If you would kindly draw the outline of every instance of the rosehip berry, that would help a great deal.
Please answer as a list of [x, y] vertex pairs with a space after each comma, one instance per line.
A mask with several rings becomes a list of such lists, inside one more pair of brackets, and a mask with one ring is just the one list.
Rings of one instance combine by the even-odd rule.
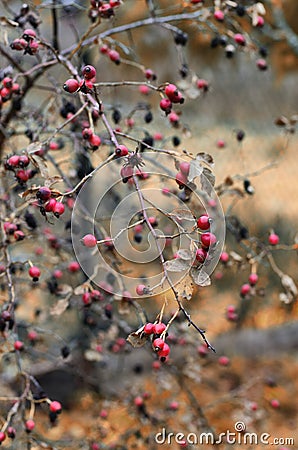
[[210, 227], [210, 220], [208, 216], [206, 215], [201, 215], [197, 220], [197, 225], [199, 229], [204, 230], [204, 231], [209, 229]]
[[206, 92], [209, 90], [209, 84], [207, 80], [203, 79], [198, 79], [196, 83], [198, 89], [203, 91]]
[[165, 111], [166, 114], [169, 114], [171, 112], [172, 106], [172, 102], [167, 98], [162, 98], [160, 102], [160, 106], [161, 110]]
[[214, 13], [214, 18], [218, 21], [222, 22], [223, 21], [225, 16], [223, 11], [219, 10], [216, 10]]
[[35, 196], [43, 202], [48, 201], [51, 196], [52, 192], [50, 191], [52, 190], [45, 186], [43, 186], [39, 188]]
[[270, 245], [277, 245], [279, 242], [279, 236], [277, 234], [273, 233], [272, 232], [269, 236], [268, 240]]
[[180, 189], [184, 188], [187, 183], [187, 179], [185, 175], [180, 172], [178, 172], [175, 178], [175, 180], [178, 185]]
[[134, 400], [134, 402], [135, 406], [139, 407], [143, 406], [144, 402], [143, 398], [141, 396], [137, 396]]
[[6, 434], [4, 432], [0, 432], [0, 445], [6, 438]]
[[92, 65], [88, 65], [83, 68], [82, 73], [85, 79], [86, 80], [90, 80], [94, 78], [95, 78], [96, 74], [96, 70]]
[[152, 334], [154, 333], [155, 325], [152, 323], [147, 323], [144, 328], [144, 330], [143, 330], [145, 334]]
[[234, 36], [234, 41], [239, 45], [244, 46], [246, 44], [245, 37], [241, 34], [240, 33], [236, 33]]
[[31, 432], [35, 427], [35, 422], [32, 420], [30, 419], [25, 422], [25, 427], [27, 432]]
[[56, 401], [52, 401], [50, 405], [50, 408], [49, 408], [51, 412], [59, 414], [62, 410], [62, 406], [60, 402]]
[[19, 166], [22, 167], [27, 167], [29, 165], [30, 161], [28, 156], [26, 155], [21, 155], [19, 158]]
[[90, 292], [85, 292], [82, 296], [82, 301], [85, 306], [89, 306], [92, 302], [91, 296]]
[[115, 50], [110, 50], [109, 49], [108, 54], [109, 57], [112, 62], [115, 62], [116, 65], [119, 65], [121, 60], [120, 59], [120, 54]]
[[53, 212], [54, 209], [57, 203], [56, 199], [53, 198], [51, 199], [45, 204], [44, 208], [46, 212]]
[[21, 241], [25, 238], [25, 234], [20, 230], [18, 230], [14, 232], [14, 237], [16, 241]]
[[190, 167], [190, 163], [188, 162], [182, 161], [184, 162], [180, 162], [179, 166], [180, 170], [181, 173], [187, 177], [189, 175]]
[[259, 27], [263, 27], [265, 22], [263, 17], [262, 16], [258, 16], [257, 19], [256, 26]]
[[161, 358], [165, 358], [169, 355], [170, 351], [170, 348], [168, 344], [166, 343], [164, 343], [164, 345], [162, 349], [157, 352], [159, 357]]
[[128, 148], [124, 145], [120, 144], [116, 149], [115, 152], [116, 156], [120, 157], [127, 156], [129, 151], [128, 152]]
[[125, 166], [121, 168], [120, 174], [122, 178], [123, 183], [127, 183], [127, 182], [133, 175], [133, 168], [130, 166]]
[[80, 270], [80, 266], [78, 262], [77, 261], [74, 261], [70, 262], [68, 266], [68, 270], [72, 273], [78, 272]]
[[60, 202], [56, 202], [55, 207], [54, 205], [53, 211], [54, 215], [58, 218], [64, 213], [65, 209], [65, 208], [64, 204]]
[[230, 359], [226, 356], [222, 356], [218, 358], [218, 363], [223, 366], [228, 366], [230, 363]]
[[165, 93], [169, 99], [172, 103], [183, 103], [184, 101], [184, 99], [181, 93], [178, 89], [176, 85], [172, 84], [170, 84], [165, 87]]
[[250, 285], [255, 286], [253, 285], [257, 284], [259, 276], [258, 278], [258, 275], [256, 273], [252, 273], [251, 275], [250, 273], [249, 280]]
[[220, 261], [224, 263], [228, 262], [229, 258], [229, 254], [226, 252], [222, 252], [222, 254], [220, 256]]
[[11, 89], [13, 84], [12, 82], [12, 78], [8, 77], [4, 77], [2, 81], [3, 86], [9, 89]]
[[10, 427], [7, 428], [7, 435], [10, 439], [14, 439], [16, 435], [16, 431], [15, 428], [14, 428], [10, 426]]
[[89, 142], [91, 145], [93, 149], [97, 149], [100, 146], [101, 142], [101, 138], [98, 136], [94, 134], [93, 134], [89, 140]]
[[278, 409], [280, 407], [280, 403], [278, 399], [272, 399], [270, 402], [271, 406], [276, 409]]
[[35, 38], [36, 38], [36, 32], [32, 29], [26, 29], [23, 33], [22, 37], [27, 41], [29, 41]]
[[16, 155], [14, 155], [9, 158], [8, 158], [7, 162], [8, 166], [13, 167], [18, 167], [20, 162], [20, 156]]
[[153, 347], [155, 351], [159, 351], [159, 350], [163, 349], [165, 343], [163, 339], [159, 338], [156, 338], [153, 342]]
[[240, 293], [242, 296], [245, 296], [249, 294], [251, 290], [251, 286], [250, 285], [246, 283], [247, 284], [244, 284], [241, 286]]
[[261, 58], [256, 61], [256, 62], [257, 67], [262, 71], [264, 71], [268, 69], [267, 61], [264, 59]]
[[200, 263], [204, 263], [204, 260], [205, 262], [207, 256], [207, 252], [205, 250], [201, 249], [197, 249], [196, 254], [196, 260]]
[[84, 236], [82, 240], [84, 245], [87, 247], [92, 248], [96, 246], [97, 245], [97, 241], [96, 237], [92, 234], [88, 234]]
[[174, 127], [178, 127], [179, 122], [180, 118], [178, 114], [174, 111], [170, 112], [170, 113], [168, 117], [170, 122]]
[[154, 325], [154, 334], [158, 334], [158, 335], [162, 334], [165, 330], [166, 329], [166, 325], [163, 323], [161, 322]]
[[154, 80], [153, 81], [157, 79], [155, 78], [157, 78], [155, 73], [150, 69], [146, 69], [145, 71], [145, 75], [146, 79], [150, 80]]
[[201, 235], [201, 241], [204, 246], [207, 247], [207, 248], [216, 243], [217, 239], [215, 235], [212, 233], [208, 232]]
[[24, 343], [22, 341], [18, 340], [14, 342], [14, 349], [18, 351], [21, 351], [24, 347]]
[[144, 295], [147, 289], [145, 285], [141, 284], [140, 284], [136, 286], [136, 293], [141, 296], [142, 295]]
[[41, 273], [40, 269], [36, 266], [31, 266], [28, 271], [29, 275], [33, 280], [34, 281], [38, 281], [39, 277], [40, 277]]
[[75, 93], [79, 88], [79, 82], [77, 80], [73, 79], [69, 79], [64, 83], [63, 88], [66, 92], [73, 93]]

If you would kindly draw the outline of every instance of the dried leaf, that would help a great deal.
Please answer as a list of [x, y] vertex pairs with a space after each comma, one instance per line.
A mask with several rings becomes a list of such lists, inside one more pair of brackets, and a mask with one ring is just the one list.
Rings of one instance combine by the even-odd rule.
[[195, 178], [200, 176], [203, 172], [203, 167], [200, 162], [201, 161], [193, 160], [190, 163], [190, 168], [189, 172], [188, 179], [190, 182], [194, 180]]
[[215, 184], [215, 177], [212, 172], [208, 168], [204, 168], [203, 171], [203, 172], [200, 177], [201, 187], [201, 189], [207, 193], [210, 197], [212, 194], [213, 188]]
[[74, 292], [73, 290], [74, 295], [83, 295], [86, 290], [86, 287], [89, 287], [83, 284], [78, 286], [74, 289]]
[[36, 155], [35, 155], [30, 158], [33, 164], [37, 167], [40, 172], [41, 176], [46, 179], [50, 178], [49, 177], [49, 172], [45, 161], [40, 156]]
[[294, 281], [289, 275], [285, 274], [281, 277], [281, 282], [283, 286], [287, 292], [287, 294], [291, 294], [294, 297], [298, 296], [297, 295], [297, 288], [294, 282]]
[[179, 249], [176, 253], [180, 259], [185, 260], [190, 260], [194, 257], [189, 249]]
[[189, 261], [183, 260], [179, 258], [171, 260], [165, 262], [165, 268], [170, 272], [181, 272], [189, 269], [191, 265]]
[[196, 155], [196, 160], [199, 161], [203, 162], [209, 166], [214, 166], [214, 161], [211, 155], [203, 152], [201, 152]]
[[58, 183], [63, 181], [62, 177], [58, 176], [53, 176], [51, 177], [50, 177], [45, 181], [44, 185], [48, 187], [50, 187], [57, 183]]
[[194, 283], [193, 285], [192, 279], [188, 273], [179, 283], [175, 284], [175, 290], [177, 293], [180, 301], [187, 300], [189, 301], [192, 297], [193, 292], [194, 288]]
[[120, 315], [126, 315], [130, 314], [131, 310], [129, 302], [125, 301], [126, 300], [121, 300], [118, 304], [118, 311]]
[[211, 285], [211, 281], [209, 276], [205, 271], [196, 269], [192, 269], [191, 272], [191, 276], [192, 278], [195, 283], [196, 284], [203, 287]]
[[186, 220], [193, 221], [195, 220], [194, 217], [193, 213], [188, 209], [175, 209], [169, 214], [175, 221], [175, 219], [179, 221]]
[[142, 329], [135, 332], [130, 333], [126, 340], [135, 348], [139, 348], [144, 346], [146, 343], [148, 338], [146, 334], [143, 333], [143, 326]]
[[280, 126], [285, 126], [289, 123], [288, 119], [284, 116], [282, 116], [278, 117], [275, 121], [275, 125]]
[[289, 296], [285, 293], [283, 292], [279, 294], [279, 298], [282, 303], [289, 304], [293, 301], [293, 297], [291, 296]]
[[73, 290], [71, 286], [67, 284], [63, 284], [59, 285], [58, 293], [59, 297], [65, 297], [71, 295], [73, 292]]
[[59, 300], [55, 306], [51, 308], [50, 313], [52, 315], [60, 316], [67, 308], [69, 304], [69, 298], [67, 298]]

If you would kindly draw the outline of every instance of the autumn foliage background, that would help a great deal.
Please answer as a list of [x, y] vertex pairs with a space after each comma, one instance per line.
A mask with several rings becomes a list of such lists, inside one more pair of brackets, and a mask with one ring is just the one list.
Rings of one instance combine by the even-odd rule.
[[[119, 317], [126, 323], [121, 330], [118, 320], [103, 320], [95, 333], [83, 319], [77, 296], [72, 294], [72, 307], [61, 313], [54, 312], [58, 301], [69, 295], [68, 287], [74, 288], [85, 281], [82, 274], [69, 274], [66, 268], [71, 258], [70, 229], [64, 226], [71, 218], [71, 208], [58, 220], [49, 223], [31, 207], [40, 227], [31, 233], [24, 225], [28, 239], [10, 246], [11, 259], [15, 261], [30, 259], [43, 267], [44, 272], [38, 285], [31, 286], [26, 273], [17, 272], [15, 279], [18, 292], [17, 331], [26, 344], [21, 356], [23, 369], [34, 375], [50, 399], [61, 401], [64, 410], [54, 425], [50, 424], [46, 405], [35, 408], [36, 429], [32, 435], [20, 432], [15, 441], [5, 440], [2, 448], [61, 449], [132, 449], [183, 448], [174, 443], [169, 446], [155, 444], [154, 437], [164, 426], [168, 431], [190, 433], [234, 431], [235, 422], [244, 421], [248, 432], [269, 433], [272, 437], [293, 438], [297, 448], [298, 344], [297, 307], [296, 294], [288, 304], [279, 295], [285, 291], [279, 270], [297, 282], [297, 140], [295, 132], [297, 107], [297, 5], [295, 0], [263, 2], [266, 9], [264, 29], [255, 30], [243, 19], [239, 19], [245, 33], [255, 33], [257, 42], [268, 49], [268, 71], [260, 71], [256, 66], [257, 52], [239, 48], [232, 59], [227, 59], [223, 47], [211, 48], [210, 43], [216, 32], [225, 33], [225, 25], [216, 23], [204, 33], [189, 20], [174, 23], [189, 36], [187, 46], [175, 45], [172, 31], [159, 26], [148, 26], [112, 36], [108, 43], [117, 47], [123, 57], [151, 68], [157, 75], [157, 85], [171, 81], [187, 92], [192, 82], [191, 75], [183, 79], [179, 72], [182, 63], [187, 63], [193, 76], [208, 80], [209, 86], [207, 92], [197, 92], [181, 106], [180, 127], [173, 127], [158, 107], [160, 98], [154, 91], [144, 97], [135, 86], [101, 88], [101, 96], [109, 121], [115, 105], [122, 113], [121, 129], [139, 140], [162, 133], [164, 148], [195, 153], [204, 152], [211, 154], [215, 163], [216, 188], [226, 215], [227, 231], [225, 250], [231, 255], [228, 264], [220, 262], [212, 276], [212, 286], [196, 289], [187, 306], [195, 323], [207, 330], [208, 339], [215, 347], [216, 353], [203, 354], [201, 337], [183, 318], [173, 325], [170, 338], [172, 349], [170, 364], [157, 365], [150, 345], [135, 350], [124, 339], [139, 326], [132, 314]], [[2, 145], [2, 159], [14, 152], [19, 153], [29, 145], [27, 130], [55, 130], [64, 120], [59, 113], [63, 98], [73, 100], [61, 87], [69, 75], [62, 63], [48, 68], [26, 95], [23, 108], [24, 115], [13, 118], [1, 131], [5, 138]], [[13, 403], [4, 400], [21, 395], [23, 381], [16, 362], [12, 336], [0, 336], [1, 354], [0, 396], [1, 420], [5, 422], [7, 412]], [[98, 69], [97, 81], [145, 80], [138, 67], [122, 63], [116, 65], [101, 54], [97, 45], [85, 49], [71, 61], [78, 69], [85, 64], [92, 64]], [[88, 1], [64, 9], [57, 1], [60, 48], [67, 48], [79, 40], [91, 24], [85, 9]], [[7, 45], [21, 32], [5, 21], [20, 9], [21, 3], [1, 1], [1, 70], [12, 64], [7, 54], [28, 70], [32, 65], [32, 56], [16, 55]], [[275, 264], [264, 258], [257, 267], [259, 280], [254, 294], [244, 299], [239, 290], [255, 266], [250, 263], [255, 239], [266, 244], [272, 229], [280, 236], [280, 248], [272, 251]], [[91, 32], [94, 36], [105, 29], [149, 17], [148, 2], [125, 0], [111, 19], [105, 19]], [[73, 141], [61, 132], [64, 147], [51, 153], [70, 179], [76, 169]], [[29, 5], [37, 11], [42, 21], [39, 27], [44, 40], [52, 42], [52, 21], [51, 2], [33, 2]], [[168, 15], [196, 8], [187, 1], [154, 1], [157, 15]], [[21, 201], [9, 183], [1, 165], [1, 220], [6, 219], [5, 193], [16, 197], [16, 217], [22, 217]], [[139, 101], [149, 103], [153, 121], [145, 124], [143, 109], [135, 114], [136, 129], [126, 127], [125, 118]], [[139, 301], [151, 318], [159, 312], [164, 296]], [[55, 267], [63, 270], [60, 294], [50, 292], [49, 280]], [[63, 243], [61, 251], [55, 253], [46, 242], [44, 228], [49, 228]], [[94, 168], [110, 154], [107, 143], [97, 151], [89, 152], [90, 162]], [[7, 279], [1, 273], [1, 303], [5, 309], [7, 298]], [[241, 320], [227, 321], [227, 309], [234, 304]], [[26, 404], [15, 420], [20, 430], [26, 413]], [[250, 196], [243, 187], [243, 179], [249, 179], [254, 190]], [[28, 341], [27, 331], [35, 330], [38, 336], [35, 343]], [[165, 309], [169, 315], [176, 306], [170, 300]], [[67, 345], [71, 354], [63, 359], [61, 349]], [[247, 229], [246, 239], [239, 238], [240, 227]], [[48, 161], [51, 175], [57, 175], [57, 169]], [[246, 134], [241, 143], [237, 139], [239, 129]], [[270, 402], [276, 398], [281, 405], [275, 409]], [[1, 120], [10, 106], [3, 104]], [[174, 146], [174, 135], [182, 141], [178, 146]], [[206, 1], [204, 6], [212, 10], [213, 2]], [[58, 187], [65, 192], [66, 186], [61, 183]], [[221, 149], [218, 143], [219, 139], [225, 143]], [[272, 446], [281, 450], [286, 445]], [[105, 351], [97, 351], [100, 344]], [[13, 76], [19, 71], [14, 66]]]

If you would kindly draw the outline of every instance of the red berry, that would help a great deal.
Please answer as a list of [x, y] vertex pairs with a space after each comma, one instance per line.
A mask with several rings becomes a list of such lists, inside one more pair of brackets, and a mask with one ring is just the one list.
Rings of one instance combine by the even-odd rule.
[[207, 252], [205, 250], [201, 249], [197, 249], [196, 254], [196, 260], [201, 263], [203, 263], [205, 260], [207, 256]]
[[251, 286], [250, 285], [246, 283], [247, 284], [243, 284], [241, 287], [240, 294], [243, 296], [245, 296], [249, 294], [251, 290]]
[[38, 49], [39, 49], [39, 45], [38, 42], [34, 41], [30, 41], [29, 45], [29, 49], [28, 53], [32, 55], [37, 53]]
[[25, 427], [27, 432], [31, 432], [35, 427], [35, 423], [34, 421], [29, 419], [29, 421], [28, 419], [25, 423]]
[[180, 170], [181, 173], [187, 177], [189, 175], [190, 167], [190, 163], [188, 162], [182, 161], [184, 162], [180, 162], [179, 166]]
[[201, 235], [201, 241], [204, 246], [208, 248], [210, 245], [214, 245], [215, 244], [217, 240], [216, 236], [213, 233], [207, 232]]
[[91, 128], [84, 128], [82, 131], [82, 136], [85, 140], [86, 139], [90, 140], [93, 135], [93, 132]]
[[146, 79], [150, 80], [154, 80], [152, 81], [156, 80], [156, 76], [154, 72], [150, 69], [146, 69], [145, 71], [145, 75]]
[[278, 399], [272, 399], [270, 402], [271, 406], [276, 409], [278, 409], [280, 407], [280, 403]]
[[245, 38], [242, 34], [238, 33], [237, 32], [234, 36], [234, 41], [238, 44], [242, 46], [244, 46], [246, 42], [245, 39]]
[[206, 215], [201, 215], [197, 220], [197, 225], [199, 229], [204, 230], [204, 231], [209, 229], [210, 227], [210, 220], [208, 216]]
[[230, 363], [230, 361], [228, 357], [226, 356], [222, 356], [218, 358], [218, 363], [223, 366], [228, 366]]
[[169, 406], [170, 409], [176, 411], [179, 407], [179, 403], [176, 401], [172, 401]]
[[164, 343], [164, 345], [162, 349], [158, 351], [158, 355], [160, 358], [164, 358], [168, 356], [170, 352], [170, 348], [168, 344], [166, 343]]
[[250, 408], [252, 411], [256, 411], [258, 408], [258, 404], [255, 402], [251, 402], [250, 407]]
[[140, 284], [136, 286], [136, 293], [141, 296], [142, 295], [144, 295], [147, 289], [145, 285], [141, 284]]
[[50, 411], [56, 413], [60, 413], [62, 409], [62, 406], [60, 402], [56, 401], [52, 401], [50, 405]]
[[38, 335], [36, 331], [34, 330], [30, 330], [32, 331], [29, 331], [27, 336], [30, 341], [36, 341], [38, 337]]
[[145, 334], [153, 334], [154, 332], [155, 325], [152, 323], [147, 323], [144, 328], [144, 330], [143, 330]]
[[14, 232], [14, 237], [16, 241], [21, 241], [25, 238], [25, 234], [20, 230], [18, 230]]
[[79, 82], [77, 80], [73, 79], [69, 79], [64, 83], [63, 88], [66, 92], [73, 93], [75, 93], [79, 88]]
[[219, 10], [216, 10], [214, 13], [214, 18], [219, 21], [221, 22], [223, 21], [225, 16], [224, 15], [223, 11]]
[[140, 85], [139, 88], [139, 92], [144, 95], [148, 95], [150, 92], [150, 90], [148, 86], [146, 85]]
[[217, 144], [216, 144], [218, 148], [224, 148], [225, 146], [225, 141], [221, 139], [220, 138], [217, 142]]
[[141, 396], [137, 396], [134, 400], [134, 402], [135, 406], [140, 407], [144, 404], [144, 401], [142, 397]]
[[183, 188], [187, 183], [187, 179], [185, 175], [180, 172], [178, 172], [175, 178], [176, 183], [178, 184], [179, 188]]
[[50, 141], [49, 148], [51, 150], [58, 150], [59, 148], [59, 144], [57, 142], [53, 141], [51, 143]]
[[153, 347], [155, 351], [157, 351], [163, 349], [165, 343], [163, 339], [159, 338], [156, 338], [153, 342]]
[[86, 80], [90, 80], [94, 78], [95, 78], [96, 74], [96, 70], [92, 65], [88, 65], [83, 68], [82, 73], [85, 79]]
[[207, 92], [209, 89], [209, 84], [207, 80], [203, 79], [198, 79], [196, 83], [198, 89], [202, 91]]
[[8, 77], [4, 77], [2, 81], [3, 86], [9, 89], [11, 89], [13, 84], [12, 82], [12, 78]]
[[159, 370], [161, 367], [160, 361], [157, 361], [157, 360], [152, 363], [152, 368], [155, 370]]
[[33, 281], [38, 281], [39, 277], [40, 277], [41, 273], [40, 269], [36, 266], [31, 266], [29, 269], [28, 274], [29, 272], [29, 276], [33, 278]]
[[172, 103], [183, 103], [184, 101], [184, 99], [181, 93], [178, 89], [176, 85], [172, 84], [170, 84], [165, 87], [165, 93], [169, 99]]
[[249, 280], [250, 285], [255, 286], [253, 285], [257, 284], [258, 280], [258, 275], [254, 273], [252, 273], [251, 275], [250, 273]]
[[11, 167], [18, 167], [20, 162], [20, 156], [18, 155], [14, 155], [9, 158], [8, 157], [7, 164]]
[[22, 36], [24, 39], [28, 41], [35, 38], [36, 36], [36, 32], [32, 29], [25, 29]]
[[91, 248], [96, 246], [97, 245], [97, 241], [96, 237], [92, 234], [88, 234], [84, 236], [82, 240], [84, 245], [87, 247]]
[[6, 438], [6, 434], [4, 432], [0, 432], [0, 443], [2, 443]]
[[85, 292], [82, 296], [82, 300], [84, 305], [88, 306], [92, 303], [91, 294], [89, 292]]
[[166, 329], [166, 325], [163, 323], [161, 322], [154, 325], [154, 334], [158, 334], [158, 335], [162, 334], [165, 330]]
[[20, 181], [24, 182], [28, 181], [30, 174], [28, 170], [25, 170], [21, 169], [16, 172], [16, 176]]
[[26, 40], [22, 38], [20, 39], [15, 39], [10, 45], [10, 47], [14, 50], [20, 51], [25, 49], [27, 46], [28, 45]]
[[133, 175], [133, 168], [130, 166], [125, 166], [121, 168], [120, 174], [122, 178], [122, 180], [125, 184]]
[[39, 188], [35, 196], [43, 202], [48, 201], [51, 196], [52, 192], [50, 191], [52, 190], [45, 186], [43, 186]]
[[128, 148], [124, 145], [120, 144], [116, 149], [115, 152], [116, 156], [123, 157], [123, 156], [127, 156], [129, 151], [128, 152]]
[[174, 111], [170, 112], [170, 113], [168, 117], [170, 122], [170, 123], [177, 127], [179, 123], [180, 118], [178, 114]]
[[72, 273], [78, 272], [80, 270], [80, 266], [78, 262], [77, 261], [74, 261], [70, 262], [68, 266], [68, 270]]
[[222, 252], [221, 256], [220, 257], [220, 261], [222, 261], [224, 263], [228, 262], [229, 258], [229, 254], [226, 252]]
[[10, 439], [14, 439], [16, 435], [16, 431], [15, 428], [14, 428], [10, 426], [10, 427], [7, 428], [7, 435]]
[[264, 22], [265, 22], [263, 17], [262, 16], [258, 16], [257, 19], [257, 21], [256, 26], [258, 27], [262, 27], [264, 26]]
[[63, 272], [61, 270], [57, 269], [55, 271], [54, 269], [53, 276], [53, 277], [57, 279], [61, 279], [63, 276]]
[[167, 98], [162, 98], [160, 102], [160, 106], [161, 110], [165, 111], [167, 115], [168, 114], [171, 112], [172, 106], [172, 102]]
[[18, 351], [21, 351], [24, 347], [24, 343], [22, 341], [18, 340], [14, 342], [14, 349]]
[[21, 93], [21, 89], [19, 84], [18, 83], [14, 83], [12, 86], [11, 90], [13, 94], [17, 94], [17, 95]]
[[64, 204], [60, 202], [56, 202], [56, 203], [53, 209], [53, 212], [56, 217], [58, 217], [64, 213], [65, 209], [65, 208]]
[[268, 240], [269, 242], [269, 244], [273, 245], [277, 245], [279, 242], [279, 236], [277, 234], [273, 233], [272, 232], [269, 236]]
[[98, 136], [94, 134], [93, 134], [89, 140], [89, 142], [93, 148], [93, 149], [97, 149], [100, 146], [101, 142], [101, 138]]
[[101, 17], [105, 18], [109, 18], [109, 17], [113, 16], [114, 12], [112, 6], [111, 8], [110, 4], [104, 4], [98, 8], [99, 13]]
[[54, 209], [57, 203], [56, 199], [53, 198], [51, 199], [46, 203], [44, 207], [46, 212], [53, 212]]
[[206, 345], [202, 344], [197, 348], [197, 350], [200, 356], [204, 357], [205, 356], [208, 354], [208, 349]]
[[27, 167], [29, 165], [30, 161], [28, 156], [26, 155], [21, 155], [19, 158], [19, 163], [20, 167]]
[[115, 50], [110, 50], [108, 51], [108, 55], [110, 59], [110, 60], [116, 63], [116, 65], [119, 65], [120, 63], [120, 54]]
[[261, 58], [256, 61], [256, 63], [257, 67], [262, 71], [263, 71], [267, 70], [268, 66], [267, 65], [267, 61], [264, 59]]

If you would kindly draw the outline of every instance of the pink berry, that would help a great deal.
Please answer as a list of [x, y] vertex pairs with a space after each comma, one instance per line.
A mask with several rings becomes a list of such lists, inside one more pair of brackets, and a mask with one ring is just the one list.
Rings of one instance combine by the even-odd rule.
[[207, 80], [203, 79], [198, 79], [196, 83], [198, 89], [202, 91], [207, 92], [209, 89], [209, 84]]
[[279, 236], [277, 234], [273, 233], [272, 232], [269, 236], [268, 240], [270, 245], [277, 245], [279, 242]]
[[204, 357], [205, 356], [208, 354], [208, 349], [206, 345], [202, 344], [197, 348], [197, 350], [200, 356]]
[[250, 408], [252, 411], [256, 411], [258, 408], [258, 404], [255, 402], [251, 402], [250, 407]]
[[38, 281], [39, 277], [40, 277], [41, 273], [40, 269], [36, 266], [31, 266], [28, 271], [30, 277], [33, 278], [33, 281]]
[[256, 273], [252, 273], [251, 275], [250, 273], [249, 280], [250, 285], [255, 286], [253, 285], [257, 284], [259, 276], [258, 278], [258, 275]]
[[140, 407], [144, 404], [144, 401], [142, 397], [141, 396], [137, 396], [134, 400], [134, 402], [135, 406]]
[[210, 246], [215, 244], [217, 240], [216, 236], [212, 233], [208, 232], [201, 234], [201, 241], [203, 246], [209, 248]]
[[158, 351], [158, 356], [161, 358], [165, 358], [169, 355], [170, 351], [170, 348], [168, 344], [166, 343], [164, 343], [164, 345], [162, 349]]
[[86, 80], [90, 80], [94, 78], [95, 78], [96, 74], [96, 70], [92, 65], [88, 65], [83, 68], [82, 73], [85, 79]]
[[180, 162], [179, 167], [180, 171], [183, 175], [187, 177], [189, 175], [190, 167], [190, 163], [188, 162], [182, 161], [184, 162]]
[[93, 149], [97, 149], [100, 146], [101, 142], [101, 138], [98, 136], [94, 134], [93, 134], [89, 140], [89, 142], [93, 148]]
[[84, 236], [82, 240], [84, 245], [87, 247], [92, 248], [96, 246], [97, 245], [97, 241], [96, 237], [92, 234], [88, 234]]
[[58, 217], [64, 213], [65, 209], [65, 208], [64, 204], [60, 202], [56, 202], [56, 203], [53, 209], [53, 212], [56, 217]]
[[166, 112], [166, 114], [169, 114], [171, 112], [172, 106], [172, 102], [167, 98], [162, 98], [160, 102], [160, 106], [161, 110]]
[[2, 443], [6, 438], [6, 434], [4, 432], [0, 432], [0, 443]]
[[143, 95], [148, 95], [150, 92], [150, 90], [148, 86], [146, 85], [140, 85], [139, 88], [139, 92]]
[[209, 229], [210, 227], [210, 220], [208, 216], [206, 215], [201, 215], [197, 220], [197, 224], [198, 228], [205, 231]]
[[183, 103], [184, 101], [184, 99], [181, 93], [178, 89], [176, 85], [172, 84], [170, 84], [165, 87], [165, 93], [166, 95], [172, 103]]
[[154, 333], [159, 335], [165, 331], [166, 327], [167, 326], [163, 323], [161, 322], [154, 325]]
[[32, 341], [32, 342], [37, 340], [38, 339], [38, 335], [36, 331], [35, 330], [31, 330], [29, 331], [27, 336], [30, 341]]
[[262, 16], [258, 16], [257, 19], [257, 21], [256, 26], [259, 27], [263, 27], [265, 22], [263, 17]]
[[62, 409], [62, 406], [60, 402], [56, 401], [52, 401], [50, 405], [50, 411], [56, 413], [60, 413]]
[[122, 176], [122, 180], [125, 184], [133, 175], [133, 169], [132, 167], [128, 165], [121, 168], [120, 172], [121, 178]]
[[242, 296], [245, 296], [249, 294], [251, 290], [251, 286], [247, 283], [245, 284], [244, 284], [241, 286], [240, 293]]
[[246, 42], [245, 39], [245, 38], [242, 34], [238, 33], [237, 32], [234, 36], [234, 41], [239, 45], [244, 46]]
[[80, 270], [80, 266], [78, 262], [77, 261], [74, 261], [70, 262], [68, 266], [68, 270], [73, 273], [78, 272]]
[[228, 366], [230, 363], [230, 361], [228, 357], [226, 356], [222, 356], [218, 358], [218, 363], [223, 366]]
[[32, 420], [30, 419], [25, 422], [25, 427], [27, 432], [31, 432], [35, 427], [35, 422]]
[[218, 21], [222, 22], [223, 21], [225, 16], [223, 11], [219, 10], [216, 10], [214, 13], [214, 18]]
[[75, 93], [79, 88], [79, 82], [77, 80], [73, 79], [69, 79], [64, 83], [63, 88], [66, 92], [73, 93]]
[[263, 71], [267, 70], [268, 66], [267, 63], [268, 62], [264, 59], [261, 58], [256, 61], [256, 63], [257, 67], [262, 71]]
[[278, 409], [280, 407], [280, 403], [278, 399], [272, 399], [270, 402], [271, 406], [276, 409]]
[[163, 349], [165, 343], [163, 339], [159, 338], [156, 338], [153, 342], [153, 347], [155, 350], [156, 351]]
[[120, 144], [120, 146], [119, 144], [115, 151], [116, 156], [123, 157], [123, 156], [127, 156], [129, 152], [127, 147], [124, 145]]
[[14, 342], [14, 349], [18, 351], [21, 351], [24, 347], [24, 343], [22, 341], [18, 340]]
[[172, 401], [169, 405], [169, 409], [170, 409], [174, 411], [176, 411], [179, 407], [179, 403], [176, 401]]
[[147, 334], [153, 334], [154, 332], [155, 325], [152, 323], [147, 323], [144, 328], [144, 333]]
[[179, 188], [183, 188], [187, 183], [187, 178], [182, 172], [178, 172], [175, 178], [176, 183], [178, 184]]
[[46, 203], [44, 207], [46, 212], [53, 212], [55, 207], [57, 203], [56, 199], [53, 198], [51, 199]]
[[144, 295], [147, 289], [145, 285], [141, 284], [137, 285], [136, 289], [136, 293], [141, 296], [142, 295]]
[[205, 262], [207, 256], [207, 252], [204, 250], [199, 248], [199, 249], [196, 250], [196, 260], [200, 263], [204, 263], [204, 260]]
[[217, 142], [217, 147], [220, 148], [224, 148], [225, 146], [225, 141], [221, 139], [220, 138]]
[[32, 29], [25, 29], [22, 36], [25, 40], [30, 40], [35, 38], [36, 36], [36, 32]]
[[14, 155], [9, 158], [8, 157], [7, 164], [11, 167], [18, 167], [19, 165], [20, 159], [19, 155]]
[[120, 54], [115, 50], [109, 50], [108, 53], [108, 55], [111, 61], [114, 62], [115, 62], [116, 65], [119, 65], [120, 63]]
[[222, 252], [222, 254], [220, 256], [220, 261], [224, 263], [228, 262], [229, 258], [229, 254], [226, 252]]

